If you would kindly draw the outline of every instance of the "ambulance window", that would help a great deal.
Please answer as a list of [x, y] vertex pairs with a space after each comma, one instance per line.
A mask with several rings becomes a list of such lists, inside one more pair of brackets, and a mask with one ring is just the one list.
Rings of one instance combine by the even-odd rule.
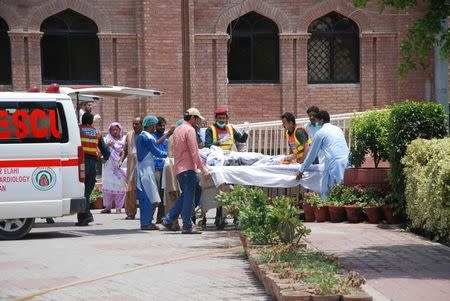
[[68, 142], [68, 138], [67, 123], [62, 104], [50, 101], [48, 102], [0, 102], [0, 144], [23, 143], [63, 143]]

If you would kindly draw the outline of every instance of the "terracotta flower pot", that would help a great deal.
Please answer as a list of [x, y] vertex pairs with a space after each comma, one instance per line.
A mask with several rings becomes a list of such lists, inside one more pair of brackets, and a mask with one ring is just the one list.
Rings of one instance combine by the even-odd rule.
[[381, 218], [381, 212], [380, 207], [364, 207], [364, 210], [366, 214], [368, 222], [374, 224], [376, 224], [380, 222]]
[[91, 207], [91, 209], [103, 209], [103, 199], [104, 198], [100, 197], [96, 199], [95, 202], [90, 203]]
[[345, 211], [344, 207], [340, 206], [328, 206], [329, 213], [330, 217], [330, 221], [334, 223], [337, 223], [345, 221], [346, 218]]
[[314, 213], [316, 222], [322, 222], [329, 221], [329, 215], [328, 206], [324, 206], [317, 208], [318, 207], [314, 207]]
[[314, 222], [315, 218], [314, 212], [314, 208], [309, 204], [307, 203], [303, 203], [303, 208], [305, 220], [305, 222]]
[[347, 221], [351, 223], [359, 223], [361, 220], [362, 211], [361, 207], [360, 207], [356, 205], [347, 205], [345, 206], [344, 206], [347, 218]]
[[393, 209], [391, 205], [386, 205], [382, 207], [381, 207], [384, 217], [384, 218], [388, 224], [394, 224], [395, 222], [395, 220], [393, 214]]

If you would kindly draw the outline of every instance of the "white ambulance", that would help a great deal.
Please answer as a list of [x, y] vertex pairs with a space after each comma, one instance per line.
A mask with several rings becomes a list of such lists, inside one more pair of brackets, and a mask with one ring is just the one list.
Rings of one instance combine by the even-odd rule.
[[[0, 239], [18, 239], [27, 234], [33, 226], [35, 218], [57, 217], [82, 212], [85, 206], [84, 191], [84, 163], [77, 119], [72, 100], [81, 97], [85, 98], [84, 93], [119, 97], [132, 95], [139, 96], [153, 96], [162, 95], [160, 91], [108, 86], [104, 87], [79, 89], [61, 88], [61, 93], [36, 93], [0, 92]], [[60, 92], [58, 88], [51, 92]]]

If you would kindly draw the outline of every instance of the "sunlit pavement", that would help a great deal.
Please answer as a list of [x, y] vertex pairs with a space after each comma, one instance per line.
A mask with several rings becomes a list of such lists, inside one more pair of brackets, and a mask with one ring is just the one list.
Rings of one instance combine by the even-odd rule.
[[201, 235], [183, 235], [179, 232], [157, 231], [139, 231], [139, 220], [125, 220], [125, 214], [101, 214], [95, 209], [92, 226], [82, 227], [75, 227], [76, 216], [57, 218], [55, 224], [45, 224], [45, 219], [37, 219], [35, 228], [24, 239], [15, 241], [0, 241], [0, 300], [14, 300], [21, 297], [25, 300], [211, 300], [270, 300], [263, 288], [250, 271], [248, 262], [244, 258], [240, 242], [234, 230], [216, 231], [211, 218], [207, 229]]

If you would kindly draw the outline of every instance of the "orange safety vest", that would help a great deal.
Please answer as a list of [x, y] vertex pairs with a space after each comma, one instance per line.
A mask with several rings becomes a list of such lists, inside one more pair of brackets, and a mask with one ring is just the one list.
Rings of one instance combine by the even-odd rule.
[[93, 126], [87, 125], [80, 125], [80, 132], [81, 142], [84, 154], [88, 154], [94, 156], [98, 156], [98, 154], [97, 150], [100, 137], [100, 136], [97, 130]]
[[212, 131], [212, 135], [213, 143], [215, 143], [222, 139], [227, 138], [227, 135], [230, 139], [229, 140], [225, 142], [220, 142], [222, 143], [218, 146], [224, 150], [231, 150], [234, 143], [234, 131], [231, 125], [227, 125], [224, 129], [217, 127], [215, 124], [210, 126], [210, 127]]
[[286, 132], [286, 136], [288, 141], [288, 144], [292, 152], [295, 156], [297, 162], [305, 155], [304, 152], [304, 148], [300, 141], [298, 140], [296, 136], [296, 132], [299, 130], [303, 130], [305, 134], [306, 134], [308, 138], [307, 142], [310, 146], [311, 144], [311, 140], [306, 131], [303, 127], [299, 126], [298, 127], [297, 126], [290, 136], [287, 130]]

